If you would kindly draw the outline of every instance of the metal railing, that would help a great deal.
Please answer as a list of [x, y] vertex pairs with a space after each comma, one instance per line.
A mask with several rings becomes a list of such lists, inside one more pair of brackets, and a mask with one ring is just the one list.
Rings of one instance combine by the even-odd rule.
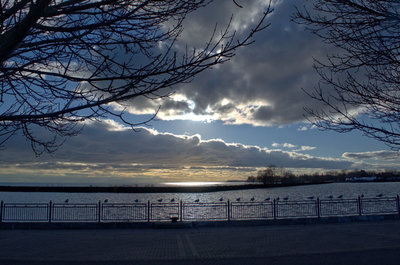
[[137, 203], [104, 203], [100, 202], [91, 204], [77, 203], [22, 203], [6, 203], [1, 200], [0, 209], [0, 222], [99, 222], [103, 223], [110, 222], [148, 222], [173, 221], [219, 221], [242, 220], [282, 219], [303, 218], [316, 218], [338, 216], [358, 216], [396, 214], [400, 215], [399, 196], [394, 197], [341, 199], [322, 200], [318, 199], [314, 200], [292, 201], [275, 199], [271, 201], [233, 202], [228, 201], [222, 202], [185, 202], [181, 201], [172, 203], [153, 202]]

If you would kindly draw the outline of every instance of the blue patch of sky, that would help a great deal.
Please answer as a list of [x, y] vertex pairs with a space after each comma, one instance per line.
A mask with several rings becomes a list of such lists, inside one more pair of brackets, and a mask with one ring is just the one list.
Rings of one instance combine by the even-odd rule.
[[[299, 146], [311, 146], [316, 147], [316, 149], [303, 152], [311, 155], [329, 157], [340, 157], [345, 152], [363, 152], [390, 149], [385, 145], [375, 140], [369, 138], [356, 131], [348, 133], [339, 133], [331, 131], [322, 131], [318, 129], [311, 129], [304, 131], [297, 130], [303, 125], [298, 124], [281, 127], [276, 126], [268, 127], [256, 127], [249, 125], [227, 125], [220, 121], [204, 122], [181, 120], [168, 121], [156, 120], [151, 122], [152, 127], [160, 132], [167, 132], [180, 135], [187, 134], [187, 135], [200, 134], [203, 140], [219, 138], [228, 143], [240, 143], [248, 145], [254, 145], [262, 147], [271, 148], [273, 143], [290, 143]], [[289, 150], [299, 149], [294, 148]]]

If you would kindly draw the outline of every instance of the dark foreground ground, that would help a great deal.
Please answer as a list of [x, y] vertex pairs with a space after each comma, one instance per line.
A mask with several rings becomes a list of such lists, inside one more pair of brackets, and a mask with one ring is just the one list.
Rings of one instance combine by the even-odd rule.
[[306, 224], [259, 226], [181, 228], [177, 229], [168, 228], [122, 229], [98, 229], [6, 230], [0, 230], [0, 264], [4, 265], [33, 264], [108, 264], [251, 264], [270, 264], [274, 265], [289, 264], [311, 265], [316, 264], [336, 265], [345, 264], [368, 264], [381, 265], [400, 264], [400, 220], [390, 220], [388, 221], [327, 224]]

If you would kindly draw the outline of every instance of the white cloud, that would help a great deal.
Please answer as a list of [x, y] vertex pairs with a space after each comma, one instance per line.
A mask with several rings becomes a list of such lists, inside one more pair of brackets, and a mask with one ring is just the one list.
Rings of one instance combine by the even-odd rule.
[[278, 143], [274, 143], [273, 142], [272, 147], [280, 147], [280, 144]]
[[353, 153], [347, 152], [343, 153], [342, 157], [346, 159], [359, 160], [389, 160], [387, 161], [395, 160], [399, 160], [400, 156], [399, 152], [386, 150], [382, 150], [378, 151], [362, 152], [357, 153]]
[[296, 148], [297, 146], [293, 144], [289, 143], [273, 143], [272, 146], [277, 148], [280, 147], [291, 149]]
[[299, 131], [305, 131], [309, 130], [309, 127], [305, 126], [302, 126], [297, 129]]
[[289, 143], [285, 143], [284, 142], [283, 147], [288, 148], [294, 148], [297, 146]]
[[317, 147], [309, 146], [301, 146], [301, 149], [299, 150], [304, 151], [309, 151], [317, 149], [315, 148]]

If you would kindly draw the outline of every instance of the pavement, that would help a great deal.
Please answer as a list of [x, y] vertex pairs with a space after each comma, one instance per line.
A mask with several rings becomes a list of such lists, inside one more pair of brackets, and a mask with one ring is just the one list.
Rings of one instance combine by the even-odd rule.
[[273, 265], [288, 264], [312, 265], [317, 264], [331, 265], [352, 264], [366, 264], [383, 265], [400, 264], [400, 220], [388, 220], [368, 222], [304, 224], [286, 225], [238, 226], [211, 227], [157, 228], [91, 229], [12, 229], [0, 230], [0, 265], [41, 264], [59, 265], [64, 264], [105, 264], [109, 265], [116, 264], [231, 264], [269, 264]]

